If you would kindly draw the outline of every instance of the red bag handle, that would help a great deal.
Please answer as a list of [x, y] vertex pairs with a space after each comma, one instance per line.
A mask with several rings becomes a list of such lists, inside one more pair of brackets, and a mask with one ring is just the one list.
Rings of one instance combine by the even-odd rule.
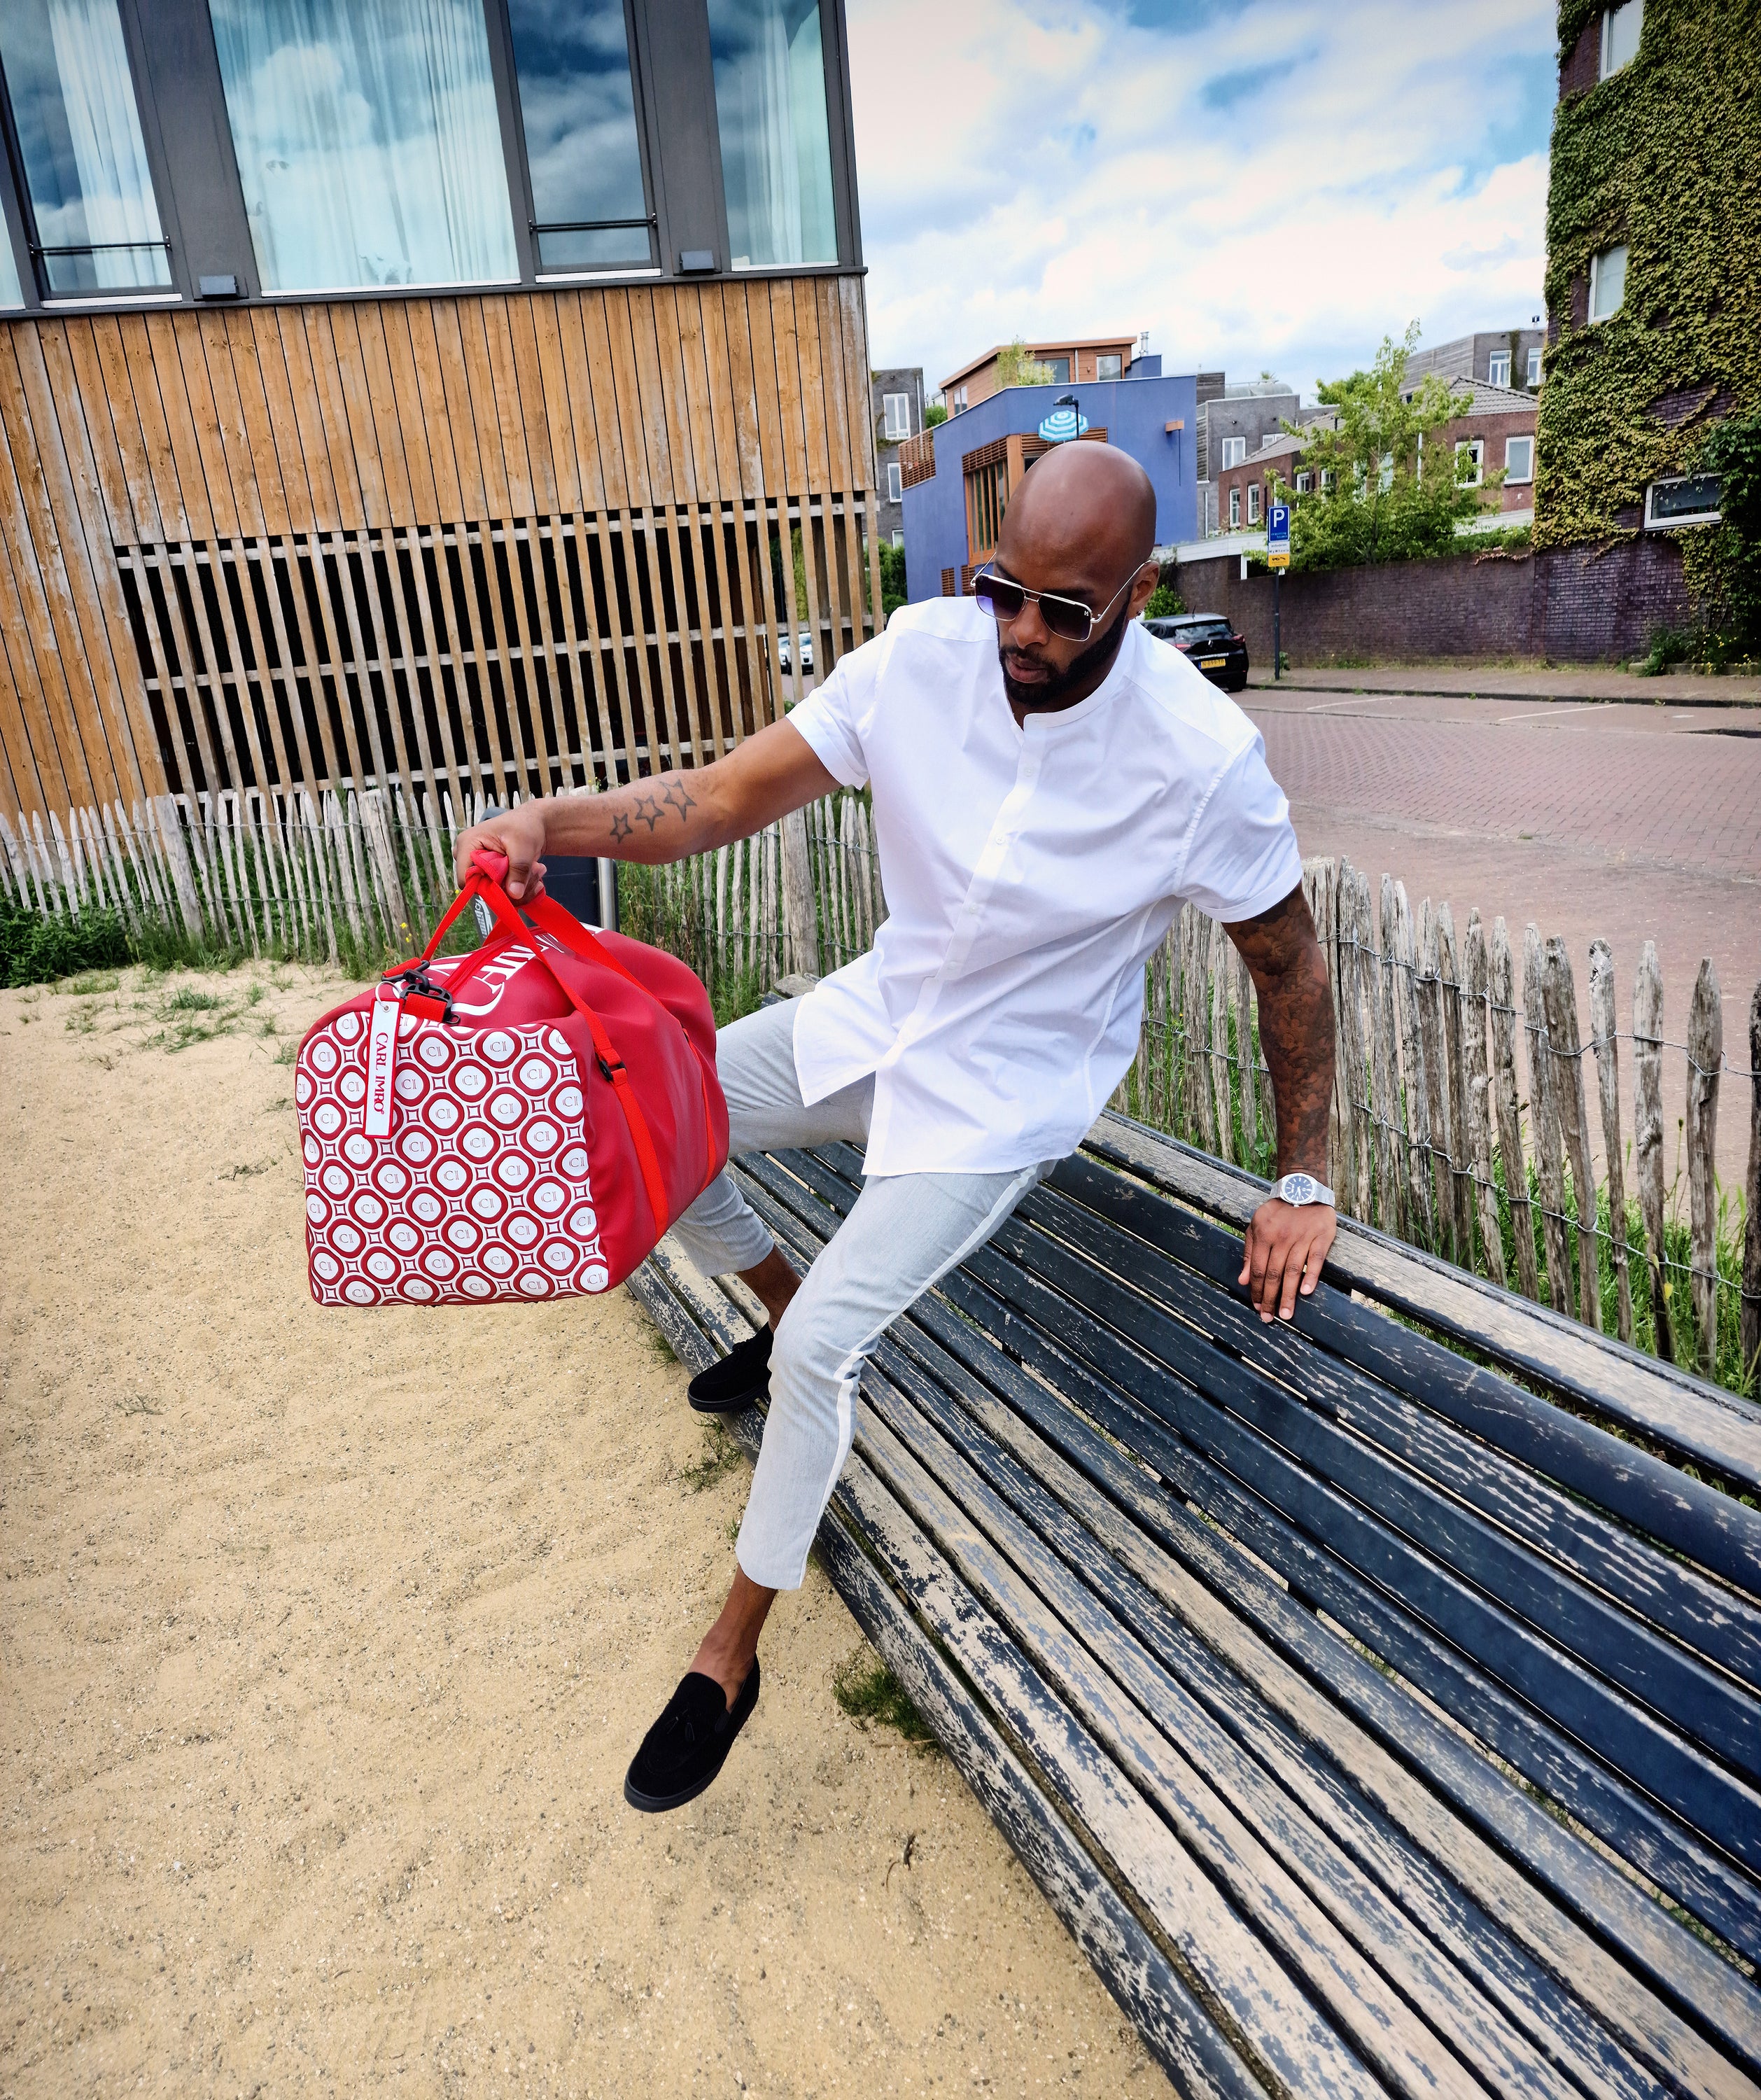
[[[535, 955], [561, 991], [588, 1025], [602, 1074], [611, 1082], [632, 1138], [659, 1238], [669, 1224], [664, 1185], [651, 1137], [623, 1061], [595, 1012], [563, 979], [536, 944]], [[443, 938], [474, 896], [483, 897], [508, 940], [523, 938], [527, 930], [502, 886], [508, 864], [505, 856], [479, 849], [457, 896], [441, 920], [418, 961], [425, 964], [433, 958]], [[653, 999], [647, 986], [615, 962], [598, 941], [554, 901], [542, 896], [527, 906], [535, 920], [579, 955], [573, 935], [586, 941], [590, 955]]]

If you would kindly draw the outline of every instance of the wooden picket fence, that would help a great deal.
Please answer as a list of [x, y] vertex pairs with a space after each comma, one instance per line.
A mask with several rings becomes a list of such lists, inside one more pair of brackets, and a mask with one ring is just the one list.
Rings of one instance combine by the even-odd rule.
[[[1343, 1211], [1565, 1313], [1753, 1395], [1761, 1350], [1761, 984], [1754, 988], [1747, 1058], [1726, 1059], [1718, 973], [1709, 958], [1699, 965], [1684, 1042], [1664, 1036], [1662, 978], [1654, 943], [1644, 942], [1634, 982], [1631, 1028], [1619, 1028], [1614, 958], [1604, 940], [1588, 947], [1591, 1039], [1582, 1040], [1573, 965], [1564, 941], [1525, 928], [1520, 1005], [1512, 944], [1502, 917], [1486, 928], [1476, 909], [1459, 938], [1450, 905], [1423, 899], [1415, 918], [1403, 885], [1384, 874], [1375, 912], [1368, 876], [1344, 859], [1310, 862], [1304, 882], [1329, 966], [1335, 1011], [1337, 1076], [1329, 1132], [1331, 1178]], [[1144, 1035], [1113, 1105], [1220, 1158], [1268, 1173], [1274, 1149], [1271, 1097], [1250, 976], [1221, 926], [1189, 905], [1149, 965]], [[1744, 1188], [1722, 1201], [1715, 1166], [1720, 1083], [1737, 1082], [1737, 1112], [1748, 1111], [1751, 1135]], [[1677, 1187], [1666, 1180], [1662, 1073], [1669, 1053], [1686, 1058], [1685, 1220]], [[1622, 1125], [1622, 1046], [1633, 1066], [1631, 1155]], [[1586, 1060], [1592, 1057], [1604, 1171], [1595, 1172]]]
[[[1761, 1338], [1761, 985], [1755, 987], [1747, 1061], [1725, 1058], [1717, 972], [1701, 963], [1683, 1042], [1666, 1039], [1659, 960], [1647, 942], [1635, 973], [1631, 1029], [1619, 1028], [1614, 960], [1605, 941], [1589, 947], [1591, 1039], [1582, 1041], [1572, 961], [1562, 941], [1525, 929], [1519, 1005], [1514, 949], [1504, 921], [1471, 914], [1459, 936], [1449, 903], [1410, 909], [1404, 885], [1384, 874], [1377, 889], [1347, 861], [1317, 860], [1304, 876], [1332, 982], [1337, 1051], [1330, 1162], [1342, 1211], [1593, 1326], [1753, 1393]], [[0, 885], [15, 903], [55, 915], [114, 911], [133, 934], [153, 925], [198, 947], [341, 961], [364, 973], [424, 942], [452, 894], [452, 841], [484, 805], [391, 790], [179, 796], [0, 823]], [[729, 1011], [792, 975], [819, 976], [866, 951], [887, 913], [868, 811], [862, 796], [844, 792], [717, 852], [655, 870], [625, 867], [619, 879], [625, 929], [665, 946], [693, 965]], [[1113, 1105], [1212, 1154], [1264, 1173], [1273, 1166], [1274, 1118], [1251, 978], [1221, 926], [1189, 905], [1147, 966], [1143, 1038]], [[1721, 1083], [1735, 1081], [1754, 1131], [1743, 1189], [1722, 1198], [1714, 1166]], [[1685, 1057], [1684, 1194], [1666, 1171], [1662, 1081], [1666, 1055]], [[1632, 1063], [1632, 1149], [1622, 1123], [1622, 1048]], [[1592, 1154], [1590, 1059], [1602, 1143], [1601, 1176]]]

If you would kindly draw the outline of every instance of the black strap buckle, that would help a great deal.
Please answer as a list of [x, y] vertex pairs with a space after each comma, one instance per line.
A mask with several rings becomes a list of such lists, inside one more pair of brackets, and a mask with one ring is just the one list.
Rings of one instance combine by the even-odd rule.
[[616, 1084], [617, 1078], [620, 1074], [627, 1076], [627, 1069], [620, 1057], [617, 1058], [615, 1068], [603, 1056], [596, 1054], [596, 1061], [602, 1074], [608, 1083]]
[[381, 982], [383, 985], [401, 986], [400, 998], [407, 998], [413, 994], [432, 999], [442, 1005], [444, 1021], [450, 1024], [453, 1019], [452, 1005], [448, 986], [430, 977], [425, 965], [415, 964], [395, 972], [383, 973]]

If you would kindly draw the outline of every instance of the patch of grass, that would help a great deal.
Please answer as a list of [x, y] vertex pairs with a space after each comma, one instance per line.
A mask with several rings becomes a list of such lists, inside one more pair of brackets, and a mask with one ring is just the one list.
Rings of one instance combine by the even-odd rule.
[[894, 1729], [914, 1749], [933, 1754], [939, 1748], [930, 1728], [886, 1663], [865, 1645], [855, 1649], [834, 1674], [832, 1689], [837, 1705], [850, 1718]]
[[117, 991], [121, 986], [121, 976], [117, 970], [86, 972], [58, 982], [51, 988], [56, 995], [84, 999]]
[[682, 1469], [677, 1477], [690, 1492], [700, 1493], [714, 1485], [740, 1464], [743, 1454], [720, 1419], [712, 1418], [706, 1426], [704, 1453], [696, 1462]]
[[202, 991], [194, 986], [179, 986], [165, 1002], [167, 1012], [214, 1012], [223, 1008], [227, 1002], [219, 995]]
[[291, 1065], [297, 1061], [299, 1046], [298, 1041], [289, 1041], [283, 1043], [276, 1053], [274, 1062], [281, 1065]]

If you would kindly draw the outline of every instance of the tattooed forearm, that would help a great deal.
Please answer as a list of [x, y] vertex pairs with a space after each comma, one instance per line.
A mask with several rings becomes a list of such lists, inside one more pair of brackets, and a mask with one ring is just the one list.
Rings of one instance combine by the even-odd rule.
[[1328, 1120], [1334, 1083], [1334, 1025], [1326, 968], [1307, 904], [1299, 887], [1269, 912], [1226, 929], [1249, 967], [1258, 994], [1260, 1044], [1270, 1073], [1277, 1110], [1277, 1171], [1306, 1171], [1325, 1180], [1328, 1170]]

